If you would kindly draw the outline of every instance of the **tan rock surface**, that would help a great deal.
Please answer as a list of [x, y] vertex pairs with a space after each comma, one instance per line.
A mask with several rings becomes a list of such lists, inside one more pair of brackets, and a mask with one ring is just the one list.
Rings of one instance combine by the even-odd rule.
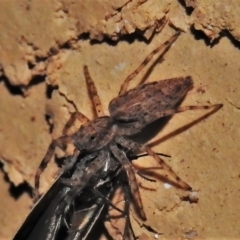
[[240, 39], [240, 31], [239, 22], [240, 18], [239, 14], [240, 10], [239, 0], [230, 2], [226, 0], [222, 1], [216, 1], [212, 0], [208, 1], [190, 0], [186, 0], [186, 7], [192, 7], [193, 11], [191, 15], [191, 21], [193, 24], [195, 29], [204, 31], [205, 34], [212, 40], [219, 37], [222, 30], [228, 30], [233, 37], [239, 41]]
[[[160, 234], [158, 239], [240, 239], [240, 228], [237, 223], [240, 217], [238, 200], [240, 196], [239, 185], [239, 123], [240, 119], [239, 104], [239, 69], [240, 55], [238, 42], [234, 44], [225, 36], [211, 48], [203, 39], [197, 40], [189, 28], [193, 24], [196, 29], [201, 29], [212, 39], [216, 38], [222, 29], [227, 29], [238, 40], [238, 9], [234, 2], [228, 4], [225, 8], [220, 3], [214, 7], [211, 1], [186, 1], [186, 5], [194, 8], [192, 14], [188, 16], [183, 6], [174, 1], [133, 1], [77, 1], [71, 4], [67, 1], [47, 1], [43, 4], [36, 0], [30, 3], [22, 1], [0, 1], [0, 62], [6, 79], [2, 77], [0, 84], [0, 158], [10, 181], [17, 186], [25, 181], [32, 185], [35, 172], [52, 138], [60, 137], [62, 127], [72, 112], [77, 109], [92, 118], [91, 107], [82, 70], [84, 64], [88, 65], [91, 75], [94, 80], [106, 114], [109, 101], [116, 96], [123, 81], [151, 51], [176, 32], [167, 25], [161, 33], [153, 34], [156, 21], [160, 22], [166, 11], [171, 22], [186, 32], [181, 35], [165, 56], [165, 61], [155, 66], [146, 81], [151, 81], [189, 75], [193, 77], [195, 87], [189, 93], [182, 105], [200, 105], [223, 103], [224, 108], [202, 121], [173, 136], [171, 133], [203, 116], [207, 111], [186, 112], [174, 116], [170, 119], [160, 133], [151, 140], [154, 151], [172, 155], [167, 161], [180, 177], [189, 183], [196, 191], [199, 201], [191, 204], [180, 199], [189, 194], [174, 187], [166, 189], [161, 181], [151, 183], [139, 178], [142, 185], [152, 188], [154, 192], [140, 188], [148, 220], [144, 224], [151, 227]], [[31, 201], [26, 192], [17, 198], [9, 194], [10, 183], [1, 176], [0, 187], [2, 197], [0, 208], [0, 239], [11, 239], [17, 229], [30, 209]], [[88, 38], [76, 39], [81, 33], [90, 32], [89, 38], [102, 39], [105, 35], [115, 40], [123, 34], [133, 33], [136, 28], [140, 29], [139, 33], [131, 35], [132, 43], [123, 38], [117, 44], [107, 41], [90, 43]], [[154, 239], [154, 234], [136, 222], [133, 216], [133, 224], [137, 235], [141, 235], [141, 239]], [[135, 162], [139, 166], [158, 166], [152, 159], [146, 158]], [[53, 177], [51, 172], [40, 178], [44, 189]], [[140, 81], [151, 64], [131, 83], [132, 88]], [[46, 94], [47, 84], [57, 86], [49, 98]], [[51, 135], [49, 125], [45, 118], [45, 114], [50, 115], [54, 127]], [[42, 76], [40, 83], [36, 84], [36, 75], [46, 76], [46, 82]], [[141, 34], [148, 38], [152, 36], [151, 41], [143, 41]], [[5, 82], [22, 86], [12, 88]], [[206, 24], [215, 26], [210, 31]]]

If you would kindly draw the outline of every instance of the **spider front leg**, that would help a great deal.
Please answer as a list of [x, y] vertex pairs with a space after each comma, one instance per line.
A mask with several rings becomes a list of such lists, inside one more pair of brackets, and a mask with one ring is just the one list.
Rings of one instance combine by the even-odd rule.
[[35, 176], [35, 184], [34, 195], [34, 199], [35, 201], [38, 200], [39, 196], [39, 184], [40, 176], [50, 161], [54, 154], [55, 150], [56, 147], [60, 147], [62, 149], [66, 148], [67, 144], [68, 144], [72, 141], [71, 137], [67, 136], [64, 136], [52, 141], [54, 142], [52, 142], [49, 146], [47, 152], [45, 156], [41, 162]]

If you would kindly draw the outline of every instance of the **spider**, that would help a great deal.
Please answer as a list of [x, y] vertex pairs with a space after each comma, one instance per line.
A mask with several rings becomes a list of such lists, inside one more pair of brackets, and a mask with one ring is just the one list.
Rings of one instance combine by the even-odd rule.
[[[147, 83], [142, 83], [133, 89], [127, 91], [129, 83], [150, 61], [156, 53], [161, 52], [159, 59], [166, 53], [179, 36], [181, 32], [177, 32], [165, 42], [150, 53], [137, 69], [132, 72], [124, 81], [117, 97], [110, 101], [109, 106], [109, 116], [104, 115], [101, 102], [87, 66], [84, 66], [83, 69], [89, 92], [92, 99], [97, 117], [91, 121], [81, 112], [76, 112], [72, 114], [63, 131], [63, 136], [53, 141], [50, 145], [45, 156], [40, 165], [35, 176], [35, 199], [39, 196], [38, 190], [40, 176], [53, 156], [56, 146], [64, 149], [69, 143], [73, 143], [80, 152], [86, 152], [95, 157], [103, 151], [109, 151], [121, 164], [127, 175], [131, 195], [137, 207], [139, 214], [143, 220], [147, 220], [144, 210], [133, 166], [127, 157], [125, 153], [130, 152], [135, 154], [139, 152], [145, 152], [154, 158], [167, 173], [166, 177], [170, 174], [184, 190], [191, 190], [191, 187], [179, 177], [176, 174], [152, 149], [145, 145], [136, 142], [130, 139], [130, 137], [140, 132], [144, 127], [160, 118], [189, 110], [208, 109], [213, 109], [215, 111], [221, 108], [223, 104], [218, 104], [206, 106], [189, 106], [179, 107], [178, 104], [186, 95], [189, 90], [193, 87], [193, 79], [189, 76], [169, 79]], [[77, 119], [82, 122], [81, 127], [73, 134], [67, 134], [67, 130]]]

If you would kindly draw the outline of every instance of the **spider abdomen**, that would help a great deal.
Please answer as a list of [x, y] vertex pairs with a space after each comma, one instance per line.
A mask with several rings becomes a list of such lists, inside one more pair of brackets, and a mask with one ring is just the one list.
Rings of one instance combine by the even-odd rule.
[[[161, 112], [165, 111], [169, 109], [174, 109], [179, 102], [183, 99], [193, 84], [192, 78], [188, 76], [184, 78], [175, 78], [154, 82], [143, 84], [119, 96], [111, 101], [109, 105], [109, 111], [111, 116], [118, 122], [123, 122], [125, 126], [130, 123], [131, 127], [135, 123], [135, 130], [138, 129], [139, 130], [143, 128], [147, 125], [161, 117]], [[129, 135], [133, 134], [131, 132]]]

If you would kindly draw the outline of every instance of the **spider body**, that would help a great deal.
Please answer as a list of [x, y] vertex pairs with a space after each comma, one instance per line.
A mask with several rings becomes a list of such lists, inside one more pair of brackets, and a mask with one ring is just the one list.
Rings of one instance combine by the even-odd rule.
[[165, 112], [173, 109], [181, 101], [193, 84], [191, 77], [187, 77], [177, 79], [177, 78], [143, 84], [115, 98], [110, 102], [109, 107], [110, 116], [99, 117], [90, 122], [86, 125], [82, 125], [78, 131], [73, 136], [73, 142], [77, 149], [81, 151], [94, 152], [99, 150], [115, 140], [116, 136], [131, 136], [140, 132], [147, 125], [160, 118], [163, 117]]
[[[89, 92], [95, 108], [96, 118], [90, 121], [86, 116], [79, 112], [76, 112], [72, 114], [63, 131], [64, 135], [51, 143], [45, 156], [40, 165], [35, 177], [35, 198], [38, 198], [39, 178], [41, 174], [54, 154], [55, 146], [63, 147], [72, 142], [79, 151], [85, 152], [91, 156], [95, 157], [104, 153], [108, 154], [118, 161], [126, 175], [131, 196], [134, 203], [142, 220], [146, 220], [146, 216], [143, 207], [138, 185], [135, 174], [135, 170], [126, 154], [130, 151], [135, 154], [142, 151], [153, 157], [168, 173], [164, 176], [168, 178], [170, 174], [181, 187], [186, 190], [191, 190], [191, 187], [179, 177], [152, 149], [147, 146], [131, 140], [130, 138], [141, 131], [144, 127], [156, 120], [166, 116], [170, 116], [187, 110], [212, 109], [214, 112], [221, 108], [223, 104], [218, 104], [206, 106], [187, 106], [181, 107], [177, 106], [186, 95], [193, 84], [192, 78], [188, 76], [142, 84], [131, 90], [127, 90], [129, 83], [146, 65], [153, 57], [157, 53], [162, 51], [159, 57], [162, 57], [179, 36], [180, 31], [160, 46], [151, 52], [135, 71], [128, 76], [123, 83], [118, 96], [111, 101], [109, 105], [110, 116], [104, 116], [100, 100], [93, 81], [86, 65], [82, 68], [85, 76]], [[72, 135], [67, 135], [67, 130], [77, 118], [84, 124]]]

